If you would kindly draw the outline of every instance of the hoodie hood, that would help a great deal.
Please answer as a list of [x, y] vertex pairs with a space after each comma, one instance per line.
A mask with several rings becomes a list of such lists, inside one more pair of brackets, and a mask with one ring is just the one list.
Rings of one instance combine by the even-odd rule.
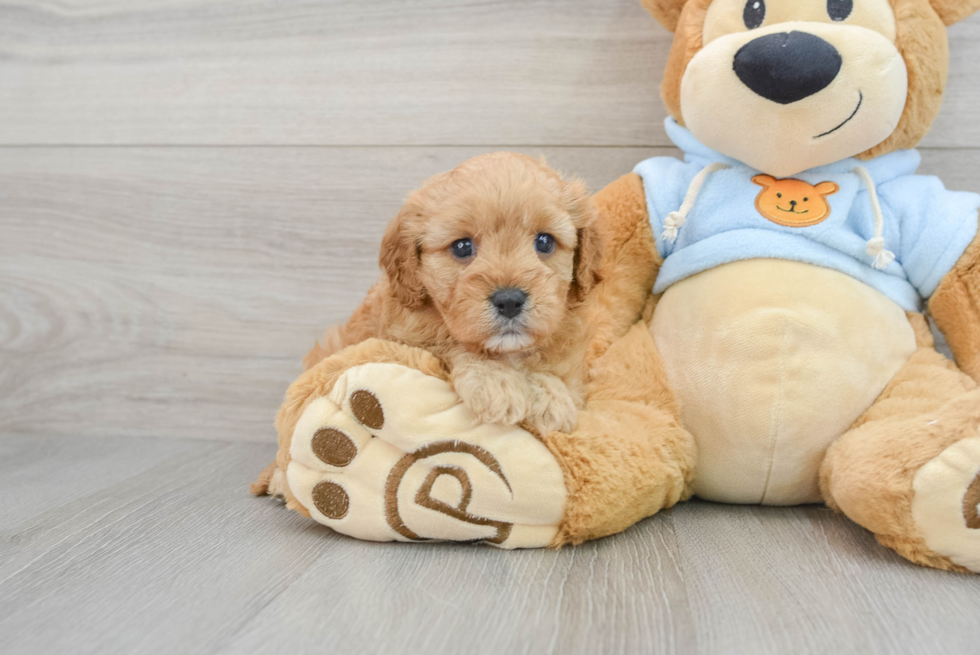
[[[851, 173], [857, 166], [866, 168], [878, 186], [905, 176], [914, 175], [921, 164], [921, 155], [915, 150], [900, 150], [866, 161], [854, 157], [805, 171], [797, 176], [822, 176]], [[741, 162], [717, 152], [700, 143], [688, 129], [682, 127], [674, 118], [670, 117], [665, 120], [665, 127], [668, 138], [683, 152], [685, 162], [705, 167], [714, 162], [721, 162], [731, 166], [754, 170]], [[769, 171], [756, 171], [762, 175]]]

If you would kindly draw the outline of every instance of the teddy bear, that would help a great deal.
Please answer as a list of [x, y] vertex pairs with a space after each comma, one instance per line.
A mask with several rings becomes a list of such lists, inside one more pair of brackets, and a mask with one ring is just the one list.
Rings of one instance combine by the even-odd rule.
[[[938, 179], [917, 175], [917, 146], [939, 111], [948, 70], [947, 27], [980, 9], [980, 0], [640, 0], [658, 22], [675, 34], [661, 91], [670, 115], [665, 129], [685, 158], [651, 158], [595, 195], [604, 245], [600, 279], [583, 302], [595, 329], [587, 346], [587, 398], [575, 431], [538, 434], [531, 427], [483, 424], [459, 401], [443, 363], [426, 351], [372, 338], [315, 363], [290, 386], [276, 420], [280, 446], [275, 465], [262, 474], [253, 491], [283, 495], [289, 507], [348, 536], [374, 541], [475, 541], [505, 548], [563, 546], [611, 535], [692, 496], [723, 503], [782, 505], [824, 503], [875, 534], [877, 541], [918, 565], [980, 573], [980, 195], [947, 191]], [[945, 336], [956, 363], [936, 351], [927, 315]]]

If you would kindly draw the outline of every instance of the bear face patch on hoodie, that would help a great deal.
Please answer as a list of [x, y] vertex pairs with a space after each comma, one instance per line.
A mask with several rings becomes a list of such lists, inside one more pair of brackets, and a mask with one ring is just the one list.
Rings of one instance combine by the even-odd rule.
[[922, 159], [915, 150], [898, 151], [865, 162], [854, 158], [806, 171], [792, 178], [778, 179], [704, 147], [671, 117], [666, 122], [667, 135], [686, 154], [683, 161], [670, 157], [656, 157], [640, 163], [634, 171], [642, 177], [657, 248], [664, 260], [653, 292], [660, 293], [676, 282], [719, 265], [747, 259], [768, 258], [794, 260], [838, 270], [877, 289], [907, 311], [919, 311], [976, 237], [980, 220], [980, 194], [948, 191], [937, 177], [915, 175]]

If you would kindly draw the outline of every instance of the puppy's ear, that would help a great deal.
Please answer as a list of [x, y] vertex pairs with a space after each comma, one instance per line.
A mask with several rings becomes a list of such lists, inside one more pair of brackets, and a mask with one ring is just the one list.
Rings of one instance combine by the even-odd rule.
[[758, 175], [752, 178], [752, 180], [755, 184], [759, 185], [767, 189], [774, 185], [777, 180], [769, 175]]
[[968, 17], [980, 9], [980, 0], [930, 0], [933, 7], [936, 12], [946, 25], [950, 26]]
[[641, 4], [647, 9], [660, 24], [671, 32], [675, 32], [679, 22], [681, 13], [687, 1], [688, 0], [640, 0]]
[[421, 261], [421, 247], [419, 240], [418, 227], [424, 219], [423, 204], [418, 196], [414, 194], [389, 224], [382, 242], [380, 257], [380, 265], [386, 274], [396, 299], [406, 307], [417, 308], [425, 302], [426, 294], [419, 273]]
[[578, 302], [582, 302], [588, 294], [601, 280], [600, 270], [602, 255], [602, 237], [599, 228], [599, 218], [598, 211], [585, 185], [579, 180], [566, 183], [565, 199], [567, 208], [577, 229], [577, 242], [574, 260], [574, 274], [571, 291], [573, 299]]

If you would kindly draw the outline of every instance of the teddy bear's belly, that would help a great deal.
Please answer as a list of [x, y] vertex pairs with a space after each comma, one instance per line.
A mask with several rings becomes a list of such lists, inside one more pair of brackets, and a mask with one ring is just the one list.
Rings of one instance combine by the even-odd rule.
[[693, 486], [698, 497], [721, 502], [785, 505], [820, 501], [817, 475], [826, 448], [866, 410], [916, 349], [915, 335], [904, 311], [881, 293], [842, 273], [802, 263], [779, 260], [750, 260], [721, 266], [679, 282], [665, 292], [653, 317], [652, 332], [665, 361], [668, 378], [682, 406], [682, 420], [698, 442], [698, 462]]

